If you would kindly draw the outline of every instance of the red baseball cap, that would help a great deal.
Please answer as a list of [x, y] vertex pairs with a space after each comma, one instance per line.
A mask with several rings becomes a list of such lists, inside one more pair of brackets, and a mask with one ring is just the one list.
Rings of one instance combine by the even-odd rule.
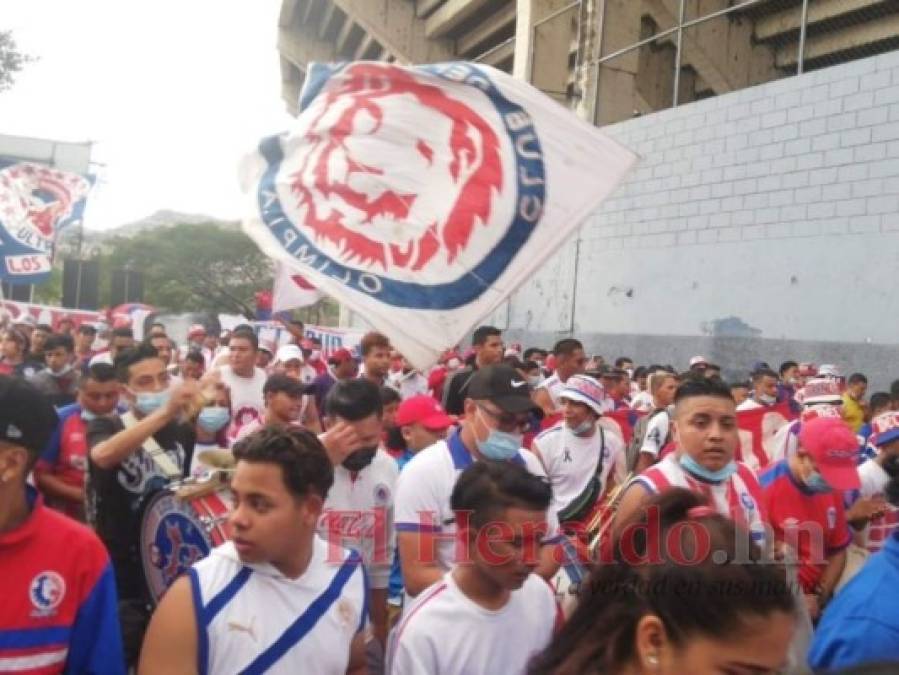
[[857, 463], [859, 448], [859, 440], [842, 419], [830, 417], [822, 417], [803, 423], [799, 435], [800, 451], [809, 455], [814, 461], [824, 480], [835, 490], [852, 490], [861, 487], [857, 469]]
[[351, 360], [355, 360], [351, 352], [345, 348], [341, 348], [332, 352], [328, 358], [328, 363], [342, 363]]
[[418, 395], [409, 398], [402, 402], [398, 408], [394, 418], [396, 426], [401, 427], [417, 423], [430, 430], [442, 430], [447, 428], [455, 422], [454, 418], [448, 415], [433, 397], [426, 395]]

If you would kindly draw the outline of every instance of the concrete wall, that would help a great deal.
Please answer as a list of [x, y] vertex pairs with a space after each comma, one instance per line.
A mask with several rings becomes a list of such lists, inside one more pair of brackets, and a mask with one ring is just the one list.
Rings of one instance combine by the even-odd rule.
[[523, 342], [547, 344], [572, 332], [608, 358], [625, 352], [641, 362], [662, 361], [682, 365], [696, 352], [735, 368], [746, 368], [759, 357], [774, 362], [786, 357], [839, 363], [846, 371], [862, 369], [880, 386], [899, 372], [899, 348], [895, 347], [899, 301], [894, 279], [899, 271], [899, 51], [778, 81], [606, 127], [607, 132], [640, 154], [643, 160], [625, 185], [583, 226], [580, 242], [570, 242], [492, 318]]

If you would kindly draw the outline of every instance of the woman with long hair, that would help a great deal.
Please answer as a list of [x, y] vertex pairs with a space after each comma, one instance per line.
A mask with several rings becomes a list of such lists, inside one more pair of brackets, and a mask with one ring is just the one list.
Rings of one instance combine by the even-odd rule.
[[749, 534], [707, 505], [701, 495], [676, 487], [653, 498], [620, 529], [612, 561], [595, 567], [580, 593], [578, 607], [547, 649], [531, 665], [531, 675], [635, 674], [681, 675], [685, 674], [748, 675], [779, 671], [784, 665], [796, 622], [794, 595], [783, 566], [766, 557], [752, 541]]

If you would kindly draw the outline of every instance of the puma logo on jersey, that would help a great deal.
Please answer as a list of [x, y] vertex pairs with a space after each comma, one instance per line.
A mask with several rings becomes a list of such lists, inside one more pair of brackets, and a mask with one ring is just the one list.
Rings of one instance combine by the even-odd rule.
[[251, 637], [254, 642], [256, 642], [256, 637], [254, 629], [255, 615], [247, 626], [230, 620], [227, 625], [229, 631], [240, 632], [246, 633]]

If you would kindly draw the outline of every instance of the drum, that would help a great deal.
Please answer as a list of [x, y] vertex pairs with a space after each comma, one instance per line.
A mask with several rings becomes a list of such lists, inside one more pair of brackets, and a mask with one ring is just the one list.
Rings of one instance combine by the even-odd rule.
[[228, 518], [233, 508], [233, 496], [223, 474], [212, 474], [200, 479], [192, 479], [172, 485], [151, 495], [145, 505], [141, 519], [140, 540], [141, 563], [150, 600], [156, 603], [172, 583], [195, 563], [208, 555], [212, 549], [230, 539]]

